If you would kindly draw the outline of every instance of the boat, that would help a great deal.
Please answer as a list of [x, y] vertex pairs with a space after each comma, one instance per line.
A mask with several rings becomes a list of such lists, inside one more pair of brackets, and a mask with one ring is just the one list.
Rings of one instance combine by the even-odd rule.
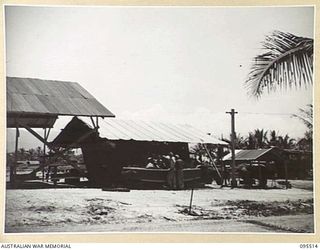
[[[139, 183], [165, 185], [168, 183], [168, 178], [169, 169], [153, 169], [149, 168], [149, 169], [135, 166], [137, 167], [124, 167], [122, 170], [122, 175], [126, 181], [126, 182], [131, 183]], [[183, 171], [184, 181], [185, 185], [196, 183], [201, 184], [199, 183], [207, 184], [212, 183], [213, 179], [215, 179], [215, 173], [212, 169], [205, 166], [201, 166], [196, 168], [184, 168]]]

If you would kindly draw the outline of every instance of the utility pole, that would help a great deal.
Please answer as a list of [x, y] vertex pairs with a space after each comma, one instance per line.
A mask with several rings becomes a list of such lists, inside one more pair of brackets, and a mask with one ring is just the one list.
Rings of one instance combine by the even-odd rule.
[[236, 110], [232, 109], [231, 108], [231, 112], [225, 112], [231, 115], [231, 149], [232, 157], [231, 174], [232, 179], [231, 182], [231, 187], [233, 188], [237, 186], [237, 183], [235, 177], [235, 114], [239, 113], [234, 111]]

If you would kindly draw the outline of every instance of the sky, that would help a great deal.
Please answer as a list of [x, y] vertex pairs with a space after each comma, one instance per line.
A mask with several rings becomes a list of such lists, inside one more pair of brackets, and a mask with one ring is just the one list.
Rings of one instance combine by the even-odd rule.
[[[267, 35], [276, 30], [287, 32], [300, 36], [314, 38], [314, 7], [79, 7], [6, 6], [5, 11], [6, 57], [6, 76], [25, 77], [78, 82], [119, 118], [128, 119], [162, 121], [171, 123], [190, 124], [217, 137], [228, 137], [230, 130], [230, 115], [225, 113], [233, 107], [238, 113], [236, 117], [236, 132], [244, 136], [255, 129], [275, 130], [281, 135], [289, 134], [293, 138], [303, 137], [306, 127], [298, 120], [290, 115], [312, 103], [313, 87], [265, 94], [258, 100], [249, 96], [244, 84], [250, 70], [253, 57], [262, 52], [261, 43]], [[55, 126], [59, 130], [71, 119], [59, 118]], [[12, 141], [10, 132], [7, 141]]]

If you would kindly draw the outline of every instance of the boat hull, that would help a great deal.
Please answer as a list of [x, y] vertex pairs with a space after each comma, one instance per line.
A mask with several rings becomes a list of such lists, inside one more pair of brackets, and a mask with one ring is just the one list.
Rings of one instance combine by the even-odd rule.
[[[169, 169], [150, 169], [134, 167], [125, 167], [122, 171], [122, 175], [124, 176], [126, 180], [131, 181], [135, 181], [158, 184], [165, 184], [169, 181], [168, 180]], [[183, 170], [184, 181], [185, 183], [197, 181], [195, 182], [201, 182], [202, 178], [202, 170], [199, 168], [187, 168]]]

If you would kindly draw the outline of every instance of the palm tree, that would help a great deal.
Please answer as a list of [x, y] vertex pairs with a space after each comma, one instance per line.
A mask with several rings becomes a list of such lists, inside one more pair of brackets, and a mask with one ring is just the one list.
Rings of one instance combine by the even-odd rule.
[[25, 148], [21, 147], [23, 148], [18, 149], [17, 155], [17, 159], [20, 160], [26, 160], [28, 158], [27, 154], [27, 150], [26, 152]]
[[254, 136], [256, 144], [256, 148], [262, 148], [266, 147], [267, 143], [268, 139], [267, 141], [267, 131], [264, 131], [262, 128], [261, 130], [257, 129], [254, 132]]
[[39, 145], [36, 149], [37, 157], [39, 160], [39, 157], [43, 156], [43, 151], [41, 147]]
[[292, 88], [293, 86], [300, 87], [304, 84], [306, 86], [313, 83], [313, 39], [303, 37], [299, 37], [292, 34], [279, 31], [275, 31], [270, 35], [266, 36], [265, 40], [262, 44], [263, 48], [266, 52], [255, 57], [252, 67], [245, 84], [248, 89], [249, 94], [256, 97], [260, 97], [262, 93], [266, 91], [270, 92], [270, 91], [282, 88]]
[[308, 104], [306, 109], [304, 109], [300, 108], [299, 110], [300, 114], [299, 115], [295, 114], [291, 115], [294, 117], [299, 119], [306, 125], [308, 129], [311, 133], [312, 136], [313, 128], [313, 106], [312, 104]]
[[[242, 149], [246, 148], [247, 144], [247, 140], [249, 139], [245, 138], [238, 133], [239, 134], [235, 134], [235, 138], [234, 142], [235, 146], [235, 149]], [[230, 144], [231, 146], [231, 133], [230, 135], [230, 139], [227, 139], [223, 137], [220, 138], [220, 140], [224, 141]]]
[[268, 146], [267, 131], [264, 131], [264, 129], [255, 129], [254, 132], [249, 132], [248, 137], [244, 140], [245, 144], [245, 147], [243, 148], [250, 149], [256, 149], [265, 148]]
[[270, 139], [268, 141], [268, 145], [271, 146], [277, 146], [278, 144], [278, 136], [276, 131], [275, 130], [271, 130], [270, 133]]
[[241, 149], [245, 147], [247, 142], [246, 138], [245, 138], [238, 133], [237, 135], [236, 133], [235, 140], [235, 149]]
[[202, 155], [206, 153], [204, 148], [202, 144], [200, 143], [197, 144], [192, 147], [191, 146], [190, 152], [196, 155]]
[[33, 148], [32, 148], [28, 150], [28, 155], [29, 153], [28, 160], [35, 160], [36, 156], [37, 158], [37, 153], [35, 149]]
[[256, 142], [254, 134], [255, 133], [249, 132], [248, 139], [247, 137], [247, 142], [246, 149], [256, 149]]
[[312, 104], [308, 104], [306, 109], [299, 109], [300, 113], [299, 115], [295, 114], [292, 116], [301, 120], [306, 126], [308, 130], [305, 133], [305, 134], [304, 138], [300, 139], [297, 144], [300, 149], [307, 150], [312, 150], [313, 134], [313, 106]]
[[285, 136], [279, 136], [278, 139], [278, 144], [277, 146], [283, 149], [292, 149], [295, 145], [295, 139], [292, 138], [291, 139], [287, 133]]

